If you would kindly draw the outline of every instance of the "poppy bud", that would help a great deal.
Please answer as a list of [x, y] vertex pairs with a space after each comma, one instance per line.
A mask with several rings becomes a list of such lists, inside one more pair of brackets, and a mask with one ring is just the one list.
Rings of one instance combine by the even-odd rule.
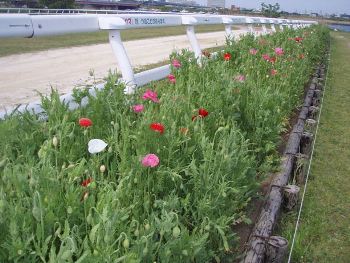
[[123, 247], [126, 249], [128, 249], [130, 244], [128, 239], [126, 238], [123, 242]]
[[56, 136], [54, 136], [52, 140], [52, 143], [54, 147], [57, 147], [58, 144], [58, 140]]
[[179, 236], [181, 232], [180, 228], [177, 226], [173, 228], [172, 233], [174, 238], [180, 237]]

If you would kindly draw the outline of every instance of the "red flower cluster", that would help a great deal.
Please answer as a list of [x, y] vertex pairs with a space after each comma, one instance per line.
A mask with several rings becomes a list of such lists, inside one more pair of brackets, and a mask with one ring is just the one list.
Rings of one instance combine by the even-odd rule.
[[302, 37], [295, 37], [294, 39], [297, 43], [301, 43], [303, 39]]
[[150, 129], [151, 129], [156, 132], [159, 132], [160, 134], [164, 134], [163, 133], [165, 129], [164, 125], [163, 125], [160, 123], [153, 123], [150, 125]]
[[92, 126], [93, 123], [92, 123], [91, 119], [87, 118], [80, 118], [79, 121], [79, 125], [82, 127], [87, 127]]
[[200, 108], [198, 111], [198, 113], [200, 117], [204, 117], [208, 116], [209, 112], [208, 114], [208, 111], [203, 108]]
[[262, 56], [264, 60], [269, 61], [267, 62], [275, 63], [276, 61], [276, 57], [272, 56], [274, 57], [271, 57], [267, 54], [263, 54]]
[[227, 53], [224, 54], [224, 59], [225, 61], [229, 61], [231, 58], [231, 54], [227, 52]]
[[89, 178], [85, 180], [81, 183], [81, 186], [86, 187], [92, 182], [92, 178]]
[[274, 63], [276, 62], [276, 57], [270, 57], [269, 62]]
[[192, 116], [192, 121], [193, 121], [198, 117], [203, 118], [207, 116], [208, 116], [209, 112], [203, 108], [200, 108], [198, 111], [198, 115]]

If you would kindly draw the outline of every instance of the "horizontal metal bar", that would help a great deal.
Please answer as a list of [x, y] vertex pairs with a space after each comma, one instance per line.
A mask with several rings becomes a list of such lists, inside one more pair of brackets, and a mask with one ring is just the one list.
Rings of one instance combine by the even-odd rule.
[[170, 65], [167, 65], [163, 66], [152, 69], [135, 74], [135, 81], [137, 86], [142, 86], [147, 84], [151, 82], [152, 81], [157, 81], [162, 79], [169, 75], [171, 71], [170, 69]]
[[69, 14], [41, 15], [19, 14], [0, 14], [0, 37], [32, 37], [64, 34], [86, 32], [94, 32], [100, 30], [106, 30], [140, 28], [161, 27], [185, 25], [231, 24], [239, 24], [243, 25], [258, 24], [280, 24], [284, 25], [301, 24], [308, 25], [318, 22], [312, 21], [291, 20], [283, 19], [272, 19], [261, 17], [227, 16], [189, 14], [185, 15], [165, 14], [139, 14], [130, 13], [126, 14]]
[[[170, 65], [163, 66], [148, 70], [135, 74], [136, 83], [138, 87], [145, 85], [151, 82], [151, 81], [155, 81], [163, 79], [170, 74]], [[28, 112], [35, 114], [42, 114], [41, 118], [45, 118], [43, 115], [44, 111], [39, 100], [35, 102], [14, 107], [8, 107], [4, 110], [0, 112], [0, 120], [4, 119], [12, 114]], [[80, 105], [75, 102], [71, 92], [64, 95], [60, 96], [60, 101], [65, 103], [68, 105], [68, 109], [71, 110], [77, 109]], [[89, 90], [90, 95], [95, 96], [96, 90], [100, 90], [104, 88], [105, 83], [101, 83], [90, 89]], [[84, 98], [82, 101], [81, 106], [86, 106], [88, 102], [88, 98]]]

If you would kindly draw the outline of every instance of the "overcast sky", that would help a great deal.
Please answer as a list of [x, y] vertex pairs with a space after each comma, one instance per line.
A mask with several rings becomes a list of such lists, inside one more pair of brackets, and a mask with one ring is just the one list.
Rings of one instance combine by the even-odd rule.
[[[306, 11], [309, 12], [315, 12], [324, 14], [326, 13], [330, 14], [335, 13], [345, 13], [350, 14], [350, 0], [271, 0], [273, 1], [265, 0], [226, 0], [226, 7], [230, 7], [232, 4], [236, 5], [240, 7], [251, 8], [261, 8], [261, 2], [265, 2], [267, 4], [274, 4], [278, 2], [280, 5], [282, 10], [290, 12], [295, 12], [293, 11], [302, 12]], [[206, 4], [207, 0], [195, 0], [202, 4]]]

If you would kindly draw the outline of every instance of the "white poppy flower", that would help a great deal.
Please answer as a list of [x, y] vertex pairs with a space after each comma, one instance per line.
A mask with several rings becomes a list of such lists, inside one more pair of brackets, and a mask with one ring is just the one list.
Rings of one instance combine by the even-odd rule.
[[97, 139], [93, 139], [88, 142], [88, 152], [92, 154], [101, 152], [105, 149], [108, 144], [103, 141], [104, 140]]

